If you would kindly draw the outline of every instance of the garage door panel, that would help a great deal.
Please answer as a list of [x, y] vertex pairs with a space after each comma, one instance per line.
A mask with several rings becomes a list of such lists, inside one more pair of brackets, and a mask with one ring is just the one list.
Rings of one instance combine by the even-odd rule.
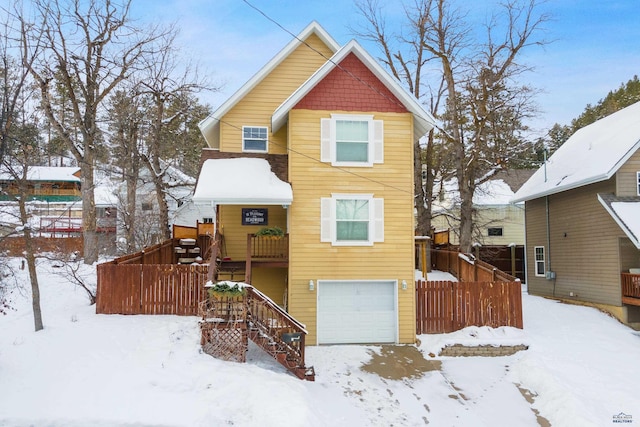
[[348, 343], [389, 343], [396, 342], [397, 332], [397, 314], [396, 281], [318, 281], [318, 343], [323, 344]]

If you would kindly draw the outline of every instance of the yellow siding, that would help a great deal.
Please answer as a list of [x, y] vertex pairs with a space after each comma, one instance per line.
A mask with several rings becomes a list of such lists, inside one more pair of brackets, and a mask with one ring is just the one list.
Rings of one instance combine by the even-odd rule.
[[[294, 200], [290, 208], [290, 243], [289, 298], [292, 315], [307, 325], [309, 333], [307, 341], [310, 345], [316, 343], [316, 292], [308, 289], [309, 280], [397, 280], [399, 284], [405, 279], [409, 289], [403, 290], [398, 285], [399, 323], [399, 341], [403, 343], [415, 342], [413, 191], [413, 127], [411, 114], [386, 113], [292, 110], [289, 115], [289, 139], [292, 150], [289, 154], [289, 176], [294, 192]], [[370, 168], [336, 168], [327, 163], [320, 163], [320, 119], [330, 117], [331, 113], [373, 114], [375, 119], [384, 120], [384, 164], [377, 164]], [[375, 198], [384, 198], [384, 242], [364, 247], [338, 247], [320, 241], [320, 198], [331, 197], [331, 193], [372, 193]]]
[[285, 305], [285, 297], [287, 282], [287, 268], [253, 268], [252, 270], [252, 285], [271, 298], [274, 302], [282, 307]]
[[257, 232], [263, 226], [257, 225], [242, 225], [242, 208], [255, 208], [268, 209], [268, 226], [277, 226], [281, 228], [286, 232], [287, 213], [285, 209], [280, 206], [244, 206], [226, 205], [220, 207], [219, 219], [220, 229], [224, 236], [224, 240], [223, 255], [230, 257], [233, 261], [242, 260], [246, 260], [247, 244], [247, 235]]
[[[549, 197], [550, 233], [550, 250], [547, 244], [546, 207], [544, 197], [526, 203], [527, 237], [527, 282], [531, 293], [570, 299], [570, 291], [577, 295], [576, 300], [619, 306], [621, 302], [620, 285], [620, 239], [626, 236], [597, 199], [597, 193], [612, 193], [615, 188], [615, 178], [607, 181], [556, 194]], [[556, 273], [556, 281], [534, 276], [534, 246], [544, 246], [547, 259], [551, 258], [551, 270]]]
[[278, 106], [283, 102], [323, 64], [333, 55], [331, 51], [316, 35], [312, 35], [306, 41], [316, 52], [312, 51], [307, 45], [302, 44], [294, 51], [226, 114], [222, 119], [220, 131], [220, 150], [224, 152], [242, 152], [242, 126], [265, 126], [269, 128], [269, 153], [276, 154], [286, 154], [287, 142], [286, 126], [279, 130], [275, 135], [271, 133], [271, 116]]
[[640, 149], [616, 172], [616, 180], [617, 184], [616, 193], [617, 196], [638, 196], [638, 189], [637, 172], [640, 172]]

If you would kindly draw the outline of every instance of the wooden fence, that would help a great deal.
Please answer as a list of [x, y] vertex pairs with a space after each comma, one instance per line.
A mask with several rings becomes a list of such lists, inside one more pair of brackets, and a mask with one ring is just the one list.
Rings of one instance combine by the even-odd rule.
[[433, 267], [437, 270], [450, 273], [455, 276], [461, 281], [484, 282], [489, 282], [502, 281], [507, 282], [519, 280], [517, 278], [505, 272], [490, 264], [474, 258], [470, 255], [461, 253], [456, 251], [435, 249], [431, 251], [431, 258]]
[[208, 265], [142, 264], [131, 264], [110, 262], [97, 265], [97, 278], [98, 282], [96, 308], [97, 314], [155, 314], [198, 315], [198, 303], [204, 299], [204, 285], [207, 281]]
[[517, 281], [503, 282], [476, 282], [428, 281], [416, 281], [416, 306], [417, 334], [436, 333], [447, 333], [462, 329], [468, 326], [488, 326], [492, 327], [509, 326], [523, 328], [522, 314], [521, 283]]

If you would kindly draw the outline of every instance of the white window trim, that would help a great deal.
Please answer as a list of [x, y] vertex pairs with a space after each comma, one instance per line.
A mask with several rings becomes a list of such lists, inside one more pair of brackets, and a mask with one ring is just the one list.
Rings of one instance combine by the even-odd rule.
[[[251, 153], [268, 153], [269, 145], [269, 128], [266, 126], [243, 126], [242, 129], [242, 152]], [[256, 128], [265, 129], [266, 131], [265, 146], [265, 150], [253, 150], [245, 149], [245, 140], [244, 133], [246, 128]]]
[[[321, 161], [330, 163], [334, 166], [343, 167], [373, 167], [374, 164], [382, 164], [384, 161], [384, 128], [382, 120], [374, 120], [372, 115], [340, 114], [332, 114], [330, 119], [326, 118], [321, 119]], [[340, 120], [361, 121], [368, 121], [368, 133], [369, 137], [368, 144], [368, 162], [344, 162], [336, 160], [336, 121]]]
[[636, 173], [636, 179], [637, 191], [637, 195], [640, 196], [640, 171], [639, 171], [637, 172]]
[[[374, 198], [372, 194], [354, 194], [332, 193], [332, 198], [321, 198], [321, 229], [320, 234], [321, 238], [321, 242], [329, 242], [334, 246], [373, 246], [375, 243], [384, 241], [384, 200], [381, 198]], [[337, 241], [336, 212], [336, 201], [341, 199], [350, 200], [369, 200], [369, 209], [368, 240], [364, 241]]]
[[[545, 271], [546, 269], [546, 260], [545, 247], [543, 246], [535, 246], [534, 249], [534, 272], [536, 277], [546, 277]], [[537, 257], [537, 249], [540, 249], [538, 248], [542, 249], [542, 256], [543, 256], [542, 260], [538, 260]], [[542, 263], [543, 265], [543, 272], [542, 274], [538, 273], [538, 263]]]

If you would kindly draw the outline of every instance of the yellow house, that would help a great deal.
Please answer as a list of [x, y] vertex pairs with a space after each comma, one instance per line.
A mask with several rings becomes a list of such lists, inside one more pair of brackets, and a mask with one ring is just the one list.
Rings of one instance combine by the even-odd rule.
[[[413, 343], [415, 339], [413, 143], [432, 128], [435, 119], [354, 40], [341, 46], [315, 21], [308, 26], [229, 99], [199, 126], [210, 148], [204, 150], [202, 167], [193, 199], [195, 204], [210, 206], [219, 239], [219, 277], [249, 281], [306, 326], [308, 344], [353, 343]], [[264, 227], [284, 229], [284, 236], [278, 239], [257, 235], [270, 231]]]

